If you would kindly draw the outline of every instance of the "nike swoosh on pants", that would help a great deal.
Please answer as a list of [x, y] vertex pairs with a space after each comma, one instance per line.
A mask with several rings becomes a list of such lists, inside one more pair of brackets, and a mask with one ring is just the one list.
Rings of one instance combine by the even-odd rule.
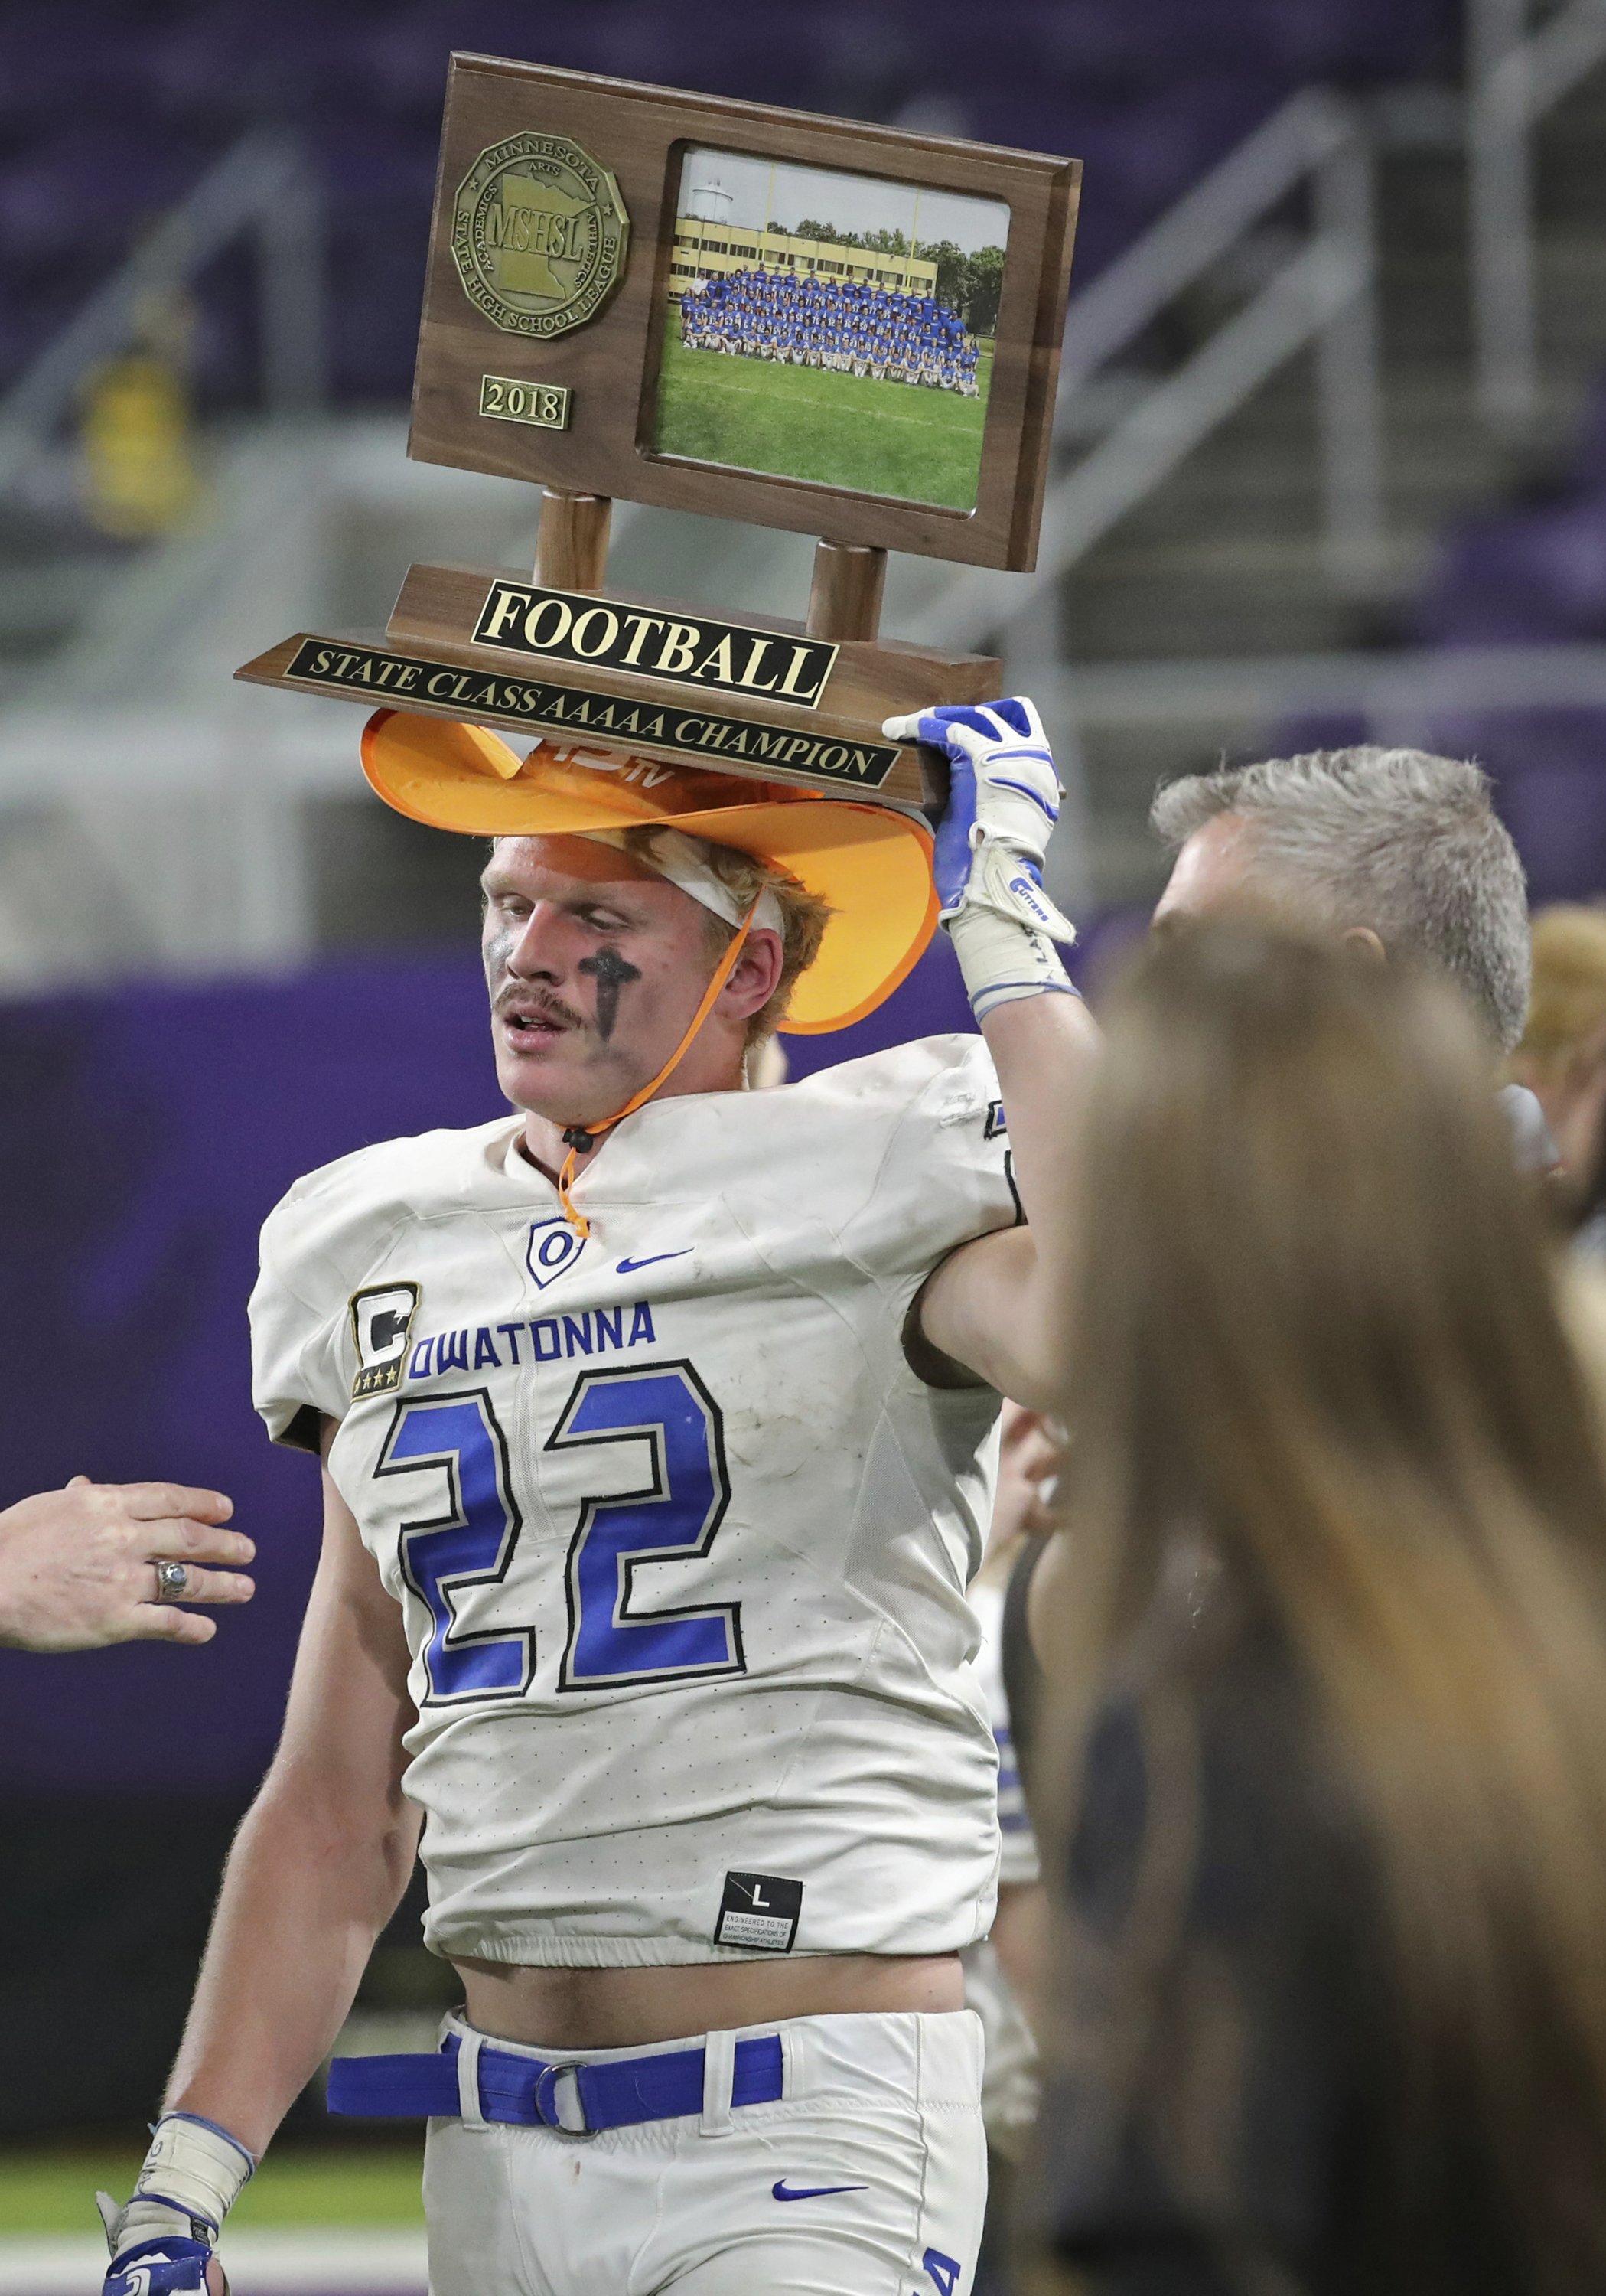
[[840, 2194], [867, 2190], [867, 2186], [856, 2185], [790, 2189], [783, 2179], [775, 2183], [772, 2188], [773, 2197], [778, 2202], [788, 2202]]

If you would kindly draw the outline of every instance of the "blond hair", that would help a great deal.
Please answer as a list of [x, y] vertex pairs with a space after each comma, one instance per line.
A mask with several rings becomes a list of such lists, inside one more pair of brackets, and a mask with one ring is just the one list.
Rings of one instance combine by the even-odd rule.
[[[701, 857], [745, 915], [766, 890], [774, 894], [782, 915], [783, 966], [775, 990], [747, 1023], [746, 1047], [749, 1053], [768, 1039], [783, 1023], [795, 983], [815, 960], [832, 913], [829, 905], [784, 869], [743, 850], [701, 838], [691, 839]], [[655, 865], [653, 841], [657, 832], [650, 824], [626, 829], [620, 840], [626, 852], [650, 867]], [[716, 964], [727, 947], [736, 929], [709, 910], [701, 914], [708, 947]]]
[[[1391, 2133], [1408, 2175], [1438, 2121], [1478, 2127], [1535, 2291], [1583, 2296], [1606, 2284], [1606, 1488], [1580, 1376], [1558, 1321], [1536, 1211], [1519, 1181], [1480, 1044], [1462, 1004], [1437, 980], [1409, 966], [1363, 967], [1331, 944], [1245, 917], [1197, 924], [1150, 948], [1117, 998], [1088, 1124], [1071, 1499], [1080, 1569], [1052, 1636], [1063, 1716], [1074, 1744], [1115, 1652], [1156, 1617], [1181, 1538], [1202, 1539], [1227, 1596], [1268, 1621], [1318, 1719], [1318, 1743], [1356, 1808], [1377, 1872], [1406, 2066]], [[1233, 1651], [1195, 1642], [1179, 1693], [1195, 1702], [1230, 1676]], [[1124, 1931], [1120, 2000], [1141, 2000], [1143, 1906]]]

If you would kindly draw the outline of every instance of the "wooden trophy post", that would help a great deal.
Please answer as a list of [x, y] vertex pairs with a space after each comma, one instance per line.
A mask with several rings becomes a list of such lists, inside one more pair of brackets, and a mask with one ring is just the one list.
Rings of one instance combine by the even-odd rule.
[[534, 570], [535, 582], [540, 587], [561, 591], [600, 594], [604, 587], [612, 505], [610, 496], [569, 494], [548, 488], [545, 494], [540, 512]]

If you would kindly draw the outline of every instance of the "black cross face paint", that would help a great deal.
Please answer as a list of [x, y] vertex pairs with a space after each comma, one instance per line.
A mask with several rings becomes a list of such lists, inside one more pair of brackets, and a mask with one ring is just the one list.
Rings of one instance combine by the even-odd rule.
[[599, 1036], [605, 1044], [610, 1039], [616, 1022], [620, 988], [642, 980], [642, 972], [624, 959], [617, 948], [605, 945], [592, 955], [578, 961], [578, 972], [594, 977], [597, 981], [596, 1019]]

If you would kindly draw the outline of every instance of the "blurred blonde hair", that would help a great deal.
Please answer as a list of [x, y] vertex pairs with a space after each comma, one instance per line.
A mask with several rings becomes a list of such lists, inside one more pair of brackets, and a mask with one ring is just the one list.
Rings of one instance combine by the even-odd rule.
[[1587, 1045], [1606, 1028], [1606, 910], [1560, 903], [1537, 912], [1532, 925], [1533, 970], [1529, 1007], [1524, 1033], [1513, 1056], [1513, 1065], [1523, 1077], [1560, 1079]]
[[1075, 1738], [1113, 1652], [1153, 1615], [1180, 1536], [1202, 1538], [1223, 1580], [1274, 1625], [1376, 1854], [1412, 2078], [1395, 2130], [1405, 2158], [1444, 2103], [1481, 2124], [1538, 2291], [1576, 2296], [1606, 2286], [1606, 1486], [1580, 1380], [1554, 1308], [1536, 1210], [1520, 1185], [1475, 1028], [1449, 988], [1404, 965], [1364, 966], [1332, 946], [1243, 916], [1188, 928], [1150, 947], [1113, 1003], [1106, 1061], [1089, 1115], [1071, 1501], [1079, 1557], [1073, 1595], [1052, 1623], [1056, 1676], [1080, 1687], [1068, 1726]]

